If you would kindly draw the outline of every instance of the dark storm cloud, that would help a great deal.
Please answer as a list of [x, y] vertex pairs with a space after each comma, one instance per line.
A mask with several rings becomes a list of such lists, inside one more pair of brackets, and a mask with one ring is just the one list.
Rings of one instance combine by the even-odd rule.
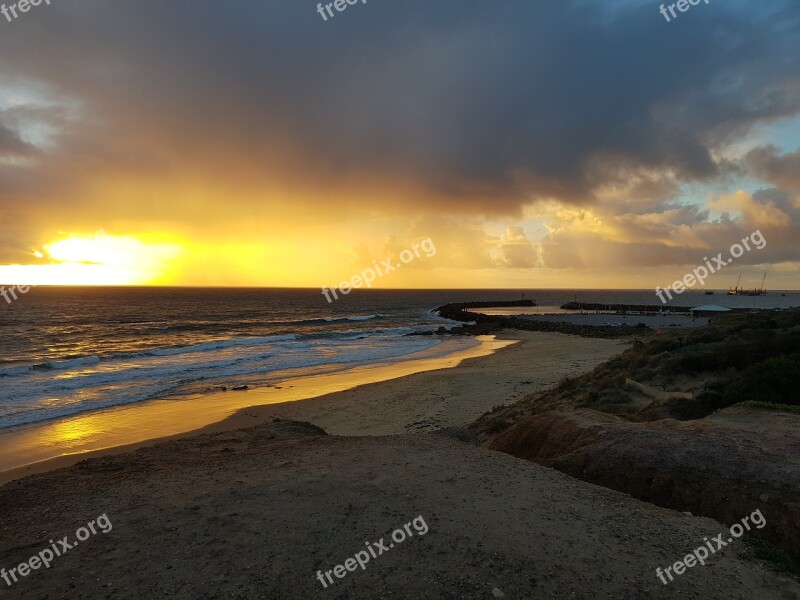
[[781, 154], [775, 146], [767, 146], [750, 151], [746, 157], [745, 164], [752, 170], [753, 174], [763, 180], [777, 185], [796, 194], [800, 194], [800, 151], [785, 154]]
[[483, 213], [515, 213], [524, 202], [548, 197], [581, 204], [596, 202], [593, 189], [635, 168], [655, 173], [642, 189], [663, 196], [676, 188], [665, 172], [680, 181], [707, 180], [720, 173], [711, 152], [757, 122], [800, 112], [799, 4], [790, 1], [713, 3], [666, 24], [653, 2], [590, 2], [582, 0], [508, 0], [502, 1], [371, 0], [323, 22], [310, 0], [156, 2], [152, 0], [75, 0], [41, 8], [4, 27], [0, 43], [0, 83], [18, 85], [33, 80], [47, 85], [54, 97], [77, 102], [84, 109], [76, 129], [61, 137], [47, 168], [76, 175], [101, 169], [154, 173], [190, 168], [206, 174], [216, 164], [215, 177], [281, 177], [317, 191], [321, 201], [332, 186], [349, 186], [369, 176], [408, 183], [439, 201], [438, 209]]
[[0, 121], [0, 159], [9, 160], [13, 160], [28, 157], [35, 153], [35, 148], [31, 145], [23, 141], [16, 132], [7, 127]]

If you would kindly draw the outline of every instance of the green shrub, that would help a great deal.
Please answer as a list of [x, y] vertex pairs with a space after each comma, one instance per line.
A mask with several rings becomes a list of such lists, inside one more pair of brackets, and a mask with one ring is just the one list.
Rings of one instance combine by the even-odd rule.
[[755, 558], [766, 561], [775, 571], [779, 572], [792, 574], [796, 577], [800, 576], [800, 566], [793, 560], [789, 554], [780, 548], [764, 540], [747, 536], [743, 538], [746, 545], [750, 547], [754, 554]]
[[794, 414], [800, 414], [800, 406], [762, 402], [748, 401], [737, 405], [740, 406], [764, 410], [786, 412]]
[[696, 396], [694, 400], [676, 400], [670, 401], [667, 405], [667, 409], [671, 417], [681, 420], [690, 420], [699, 419], [707, 416], [720, 409], [725, 408], [733, 404], [721, 393], [712, 389], [705, 389]]
[[633, 402], [633, 398], [626, 391], [619, 389], [609, 389], [603, 391], [600, 395], [599, 401], [604, 404], [628, 404]]
[[726, 402], [730, 404], [749, 401], [794, 405], [800, 405], [800, 397], [797, 392], [797, 387], [800, 380], [800, 353], [792, 355], [770, 358], [747, 369], [736, 379], [726, 386], [723, 394]]

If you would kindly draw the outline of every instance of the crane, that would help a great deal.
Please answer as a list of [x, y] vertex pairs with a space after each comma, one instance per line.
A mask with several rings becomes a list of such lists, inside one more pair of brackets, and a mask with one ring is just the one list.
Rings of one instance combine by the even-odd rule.
[[741, 271], [740, 273], [737, 282], [736, 287], [729, 290], [728, 295], [738, 295], [740, 292], [740, 288], [739, 288], [741, 280], [742, 275]]

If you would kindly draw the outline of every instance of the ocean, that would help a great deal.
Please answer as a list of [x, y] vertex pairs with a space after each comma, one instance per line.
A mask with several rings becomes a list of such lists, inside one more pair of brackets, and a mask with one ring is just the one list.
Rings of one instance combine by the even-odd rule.
[[[407, 291], [358, 290], [329, 305], [318, 290], [154, 288], [56, 288], [36, 287], [11, 305], [0, 304], [0, 429], [55, 419], [93, 410], [160, 398], [202, 394], [223, 387], [270, 385], [304, 375], [335, 372], [361, 365], [401, 361], [441, 343], [438, 338], [406, 335], [456, 325], [430, 312], [437, 306], [451, 302], [521, 299], [522, 291], [485, 290]], [[655, 303], [652, 291], [529, 290], [524, 297], [538, 300], [542, 313], [570, 301], [621, 303]], [[797, 292], [754, 298], [684, 295], [688, 303], [770, 308], [800, 305]]]

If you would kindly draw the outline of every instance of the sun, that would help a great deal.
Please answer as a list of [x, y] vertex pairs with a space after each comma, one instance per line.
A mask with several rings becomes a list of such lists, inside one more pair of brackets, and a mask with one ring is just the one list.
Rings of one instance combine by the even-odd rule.
[[122, 267], [129, 268], [136, 264], [142, 253], [142, 244], [132, 237], [116, 237], [107, 235], [102, 229], [90, 237], [71, 237], [43, 246], [47, 253], [51, 258], [62, 263], [77, 263]]
[[70, 234], [66, 237], [44, 245], [41, 250], [31, 250], [31, 256], [39, 259], [39, 264], [15, 265], [0, 266], [0, 281], [10, 284], [41, 285], [149, 285], [163, 282], [174, 259], [183, 252], [179, 243], [152, 240], [145, 242], [133, 236], [110, 235], [101, 230], [93, 234], [87, 235]]

